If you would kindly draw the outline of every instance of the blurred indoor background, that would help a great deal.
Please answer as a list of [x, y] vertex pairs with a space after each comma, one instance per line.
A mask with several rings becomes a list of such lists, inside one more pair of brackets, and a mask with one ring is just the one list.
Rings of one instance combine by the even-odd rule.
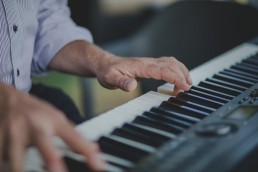
[[[181, 10], [180, 5], [175, 5], [184, 1], [180, 0], [69, 0], [69, 5], [71, 9], [71, 16], [78, 25], [88, 28], [92, 33], [96, 44], [105, 49], [114, 53], [125, 56], [157, 56], [161, 55], [181, 57], [185, 56], [186, 59], [189, 59], [190, 49], [188, 54], [184, 54], [188, 50], [182, 50], [176, 45], [180, 45], [180, 41], [173, 43], [174, 40], [166, 40], [167, 49], [170, 49], [174, 53], [164, 50], [157, 52], [149, 51], [151, 46], [147, 46], [145, 42], [150, 41], [159, 42], [158, 38], [149, 39], [149, 34], [155, 36], [155, 31], [161, 27], [159, 19], [165, 13], [170, 13], [166, 11], [175, 6], [174, 12], [171, 18], [171, 24], [180, 25], [188, 20], [196, 25], [202, 20], [207, 21], [203, 19], [198, 20], [189, 18], [188, 14], [197, 13], [193, 10], [189, 10], [188, 4], [182, 5], [186, 8]], [[124, 92], [120, 90], [108, 90], [101, 87], [95, 79], [87, 79], [51, 72], [47, 77], [41, 78], [34, 78], [33, 82], [43, 82], [49, 85], [61, 88], [65, 92], [74, 100], [82, 113], [88, 116], [96, 115], [120, 105], [140, 95], [144, 92], [155, 89], [162, 82], [152, 83], [146, 83], [149, 88], [139, 86], [136, 91], [129, 93]], [[233, 34], [228, 34], [230, 31], [221, 34], [222, 39], [210, 45], [225, 44], [220, 48], [215, 49], [203, 48], [204, 49], [209, 49], [206, 54], [198, 52], [202, 50], [202, 48], [197, 47], [198, 51], [193, 50], [197, 57], [200, 57], [200, 61], [195, 63], [190, 60], [187, 66], [190, 69], [221, 53], [236, 45], [253, 37], [258, 34], [258, 24], [252, 25], [246, 22], [245, 26], [241, 26], [237, 23], [242, 14], [240, 7], [236, 6], [240, 12], [232, 13], [231, 7], [223, 8], [220, 19], [229, 16], [236, 19], [228, 25], [236, 26], [235, 29], [239, 29], [235, 34], [248, 33], [235, 39], [234, 33], [234, 29], [232, 29]], [[172, 29], [185, 31], [181, 44], [191, 43], [187, 40], [192, 36], [186, 37], [191, 34], [187, 29], [191, 30], [193, 34], [195, 28], [175, 28], [173, 25]], [[253, 8], [250, 13], [250, 9], [246, 9], [248, 16], [245, 18], [257, 17], [258, 15]], [[235, 3], [247, 5], [248, 0], [236, 0]], [[227, 41], [223, 41], [223, 34], [232, 36]], [[139, 44], [141, 49], [147, 49], [147, 51], [135, 50], [135, 45]], [[212, 15], [210, 21], [213, 28], [217, 28], [217, 23], [212, 21]], [[196, 39], [193, 35], [191, 41], [203, 41], [204, 38]], [[248, 1], [255, 7], [257, 4], [257, 0]], [[191, 7], [200, 2], [192, 0], [190, 4]], [[157, 25], [152, 30], [147, 28], [153, 27], [153, 25]], [[204, 12], [198, 17], [207, 15]], [[179, 39], [175, 32], [174, 38]], [[248, 29], [257, 30], [249, 32]], [[157, 44], [153, 44], [153, 46], [158, 48]], [[223, 30], [223, 26], [220, 26], [219, 29]], [[203, 26], [199, 25], [199, 31]], [[138, 43], [145, 40], [141, 45]], [[247, 20], [243, 17], [243, 21]], [[164, 19], [160, 20], [164, 23]], [[205, 39], [208, 39], [204, 34]], [[177, 49], [173, 49], [175, 46]]]

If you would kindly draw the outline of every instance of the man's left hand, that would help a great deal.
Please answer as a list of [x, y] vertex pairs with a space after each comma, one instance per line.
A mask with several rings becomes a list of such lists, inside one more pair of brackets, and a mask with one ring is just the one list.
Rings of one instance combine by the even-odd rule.
[[176, 58], [172, 57], [148, 58], [122, 58], [113, 56], [107, 61], [97, 69], [96, 75], [100, 84], [105, 87], [110, 89], [119, 88], [125, 91], [133, 91], [137, 86], [137, 81], [141, 78], [151, 78], [159, 80], [163, 80], [167, 82], [175, 84], [175, 88], [174, 93], [177, 94], [181, 90], [185, 91], [189, 90], [192, 83], [192, 81], [190, 77], [189, 72], [185, 65], [178, 61]]

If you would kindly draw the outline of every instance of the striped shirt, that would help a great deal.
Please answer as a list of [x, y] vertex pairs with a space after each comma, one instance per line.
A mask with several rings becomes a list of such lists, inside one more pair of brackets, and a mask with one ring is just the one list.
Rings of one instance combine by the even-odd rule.
[[75, 40], [84, 40], [92, 42], [92, 37], [90, 33], [87, 29], [75, 25], [75, 24], [70, 17], [70, 11], [67, 5], [67, 0], [0, 0], [0, 82], [4, 83], [8, 85], [13, 85], [16, 89], [24, 92], [28, 92], [31, 86], [31, 75], [40, 75], [46, 72], [48, 64], [59, 50], [67, 44]]

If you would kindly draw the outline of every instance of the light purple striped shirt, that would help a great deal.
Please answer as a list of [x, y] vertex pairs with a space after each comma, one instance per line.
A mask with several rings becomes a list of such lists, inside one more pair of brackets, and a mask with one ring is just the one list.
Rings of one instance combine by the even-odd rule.
[[92, 43], [92, 37], [90, 33], [87, 29], [77, 26], [75, 24], [70, 17], [70, 11], [67, 5], [67, 0], [0, 0], [0, 82], [10, 85], [13, 85], [16, 89], [24, 92], [28, 92], [31, 86], [31, 75], [40, 75], [46, 72], [48, 64], [58, 51], [67, 44], [75, 40], [86, 40]]

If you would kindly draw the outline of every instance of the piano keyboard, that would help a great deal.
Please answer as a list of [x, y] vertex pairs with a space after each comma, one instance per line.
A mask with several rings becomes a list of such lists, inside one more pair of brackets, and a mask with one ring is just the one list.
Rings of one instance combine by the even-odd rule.
[[[218, 159], [221, 155], [226, 156], [226, 148], [230, 149], [230, 143], [236, 142], [245, 136], [241, 132], [249, 133], [251, 129], [246, 129], [247, 123], [251, 125], [258, 120], [258, 52], [257, 46], [246, 43], [238, 47], [208, 63], [192, 71], [191, 74], [198, 73], [192, 76], [195, 84], [188, 92], [182, 92], [176, 97], [156, 92], [150, 92], [139, 97], [78, 126], [77, 129], [85, 138], [95, 141], [99, 144], [104, 158], [108, 163], [106, 171], [122, 172], [129, 171], [203, 171], [211, 171], [215, 168], [208, 168], [220, 163], [223, 168], [215, 167], [217, 171], [227, 171], [240, 160], [239, 159], [233, 160], [226, 165]], [[88, 171], [82, 162], [85, 160], [78, 155], [67, 150], [61, 141], [57, 141], [59, 145], [64, 150], [65, 159], [71, 171]], [[162, 92], [170, 93], [172, 89], [171, 84], [165, 84], [158, 89]], [[242, 106], [250, 112], [247, 116], [232, 112], [237, 110]], [[205, 80], [199, 73], [206, 73]], [[205, 157], [204, 153], [214, 155]], [[30, 166], [30, 170], [35, 170], [35, 167]], [[224, 147], [220, 146], [224, 143]], [[184, 165], [187, 161], [188, 165]]]

